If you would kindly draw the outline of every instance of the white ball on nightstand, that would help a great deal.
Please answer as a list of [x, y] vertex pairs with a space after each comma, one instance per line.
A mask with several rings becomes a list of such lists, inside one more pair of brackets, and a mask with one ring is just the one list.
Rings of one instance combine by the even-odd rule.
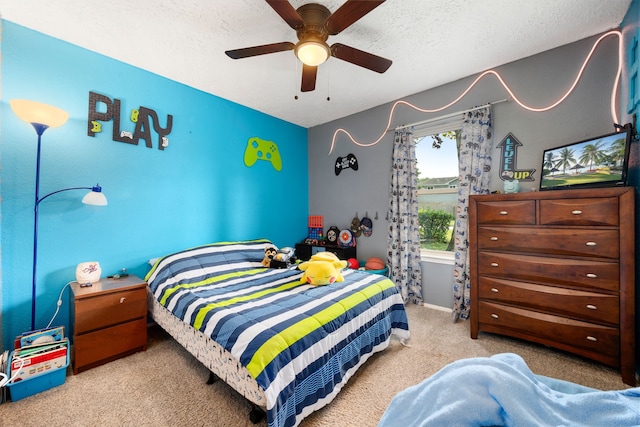
[[101, 268], [98, 262], [82, 262], [77, 265], [76, 270], [76, 281], [81, 284], [88, 283], [94, 283], [100, 281], [101, 272]]

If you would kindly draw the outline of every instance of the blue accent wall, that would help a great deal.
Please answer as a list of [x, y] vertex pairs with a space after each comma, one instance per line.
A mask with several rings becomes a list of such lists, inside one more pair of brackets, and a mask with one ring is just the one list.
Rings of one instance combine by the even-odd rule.
[[[49, 197], [39, 205], [37, 297], [37, 327], [45, 327], [54, 313], [58, 296], [68, 282], [75, 280], [75, 266], [82, 261], [99, 261], [104, 276], [116, 273], [123, 267], [142, 278], [148, 269], [147, 260], [176, 250], [222, 240], [269, 238], [278, 246], [292, 246], [307, 235], [308, 197], [307, 129], [298, 126], [3, 20], [2, 25], [2, 79], [0, 165], [2, 283], [1, 288], [3, 346], [10, 349], [15, 335], [30, 329], [33, 220], [37, 136], [32, 126], [20, 120], [8, 106], [11, 99], [29, 99], [57, 106], [70, 113], [69, 121], [62, 127], [47, 129], [42, 138], [40, 196], [66, 187], [101, 185], [110, 205], [102, 207], [81, 204], [85, 190], [68, 191]], [[136, 145], [112, 140], [113, 121], [102, 123], [102, 131], [93, 137], [86, 135], [90, 91], [121, 101], [120, 130], [134, 132], [135, 124], [130, 119], [130, 111], [144, 106], [157, 112], [161, 126], [167, 125], [167, 115], [174, 116], [167, 149], [159, 150], [156, 133], [151, 128], [152, 148], [142, 140]], [[243, 161], [248, 139], [254, 137], [273, 141], [279, 148], [283, 168], [278, 172], [270, 162], [259, 160], [249, 168]], [[69, 326], [69, 291], [67, 287], [55, 325]]]

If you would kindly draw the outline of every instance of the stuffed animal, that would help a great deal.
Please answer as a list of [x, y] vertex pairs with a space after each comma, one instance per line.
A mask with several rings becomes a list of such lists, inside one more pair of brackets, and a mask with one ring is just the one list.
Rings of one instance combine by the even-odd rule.
[[508, 181], [510, 180], [505, 180], [503, 184], [504, 189], [504, 193], [518, 193], [520, 189], [519, 181], [518, 180], [514, 180]]
[[266, 267], [270, 267], [271, 262], [277, 252], [277, 248], [274, 246], [268, 246], [264, 248], [265, 255], [262, 261], [262, 265]]
[[298, 268], [304, 272], [302, 277], [300, 283], [306, 283], [314, 285], [325, 285], [344, 281], [341, 270], [347, 267], [347, 261], [340, 260], [336, 255], [330, 252], [321, 252], [312, 256], [309, 261], [301, 263]]

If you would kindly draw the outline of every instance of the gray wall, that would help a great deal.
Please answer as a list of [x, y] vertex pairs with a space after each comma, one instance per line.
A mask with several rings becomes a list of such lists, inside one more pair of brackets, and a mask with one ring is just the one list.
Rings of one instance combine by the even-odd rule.
[[[386, 214], [390, 175], [393, 131], [387, 133], [378, 144], [368, 147], [358, 147], [343, 134], [337, 138], [334, 151], [329, 155], [333, 134], [339, 128], [345, 128], [358, 142], [371, 143], [384, 133], [393, 102], [360, 113], [309, 129], [309, 215], [324, 215], [325, 229], [331, 225], [347, 228], [356, 212], [361, 217], [367, 212], [373, 220], [373, 236], [359, 237], [357, 241], [358, 259], [376, 256], [386, 259], [387, 227]], [[562, 103], [551, 111], [538, 113], [527, 111], [511, 100], [493, 106], [494, 147], [510, 132], [524, 144], [518, 150], [516, 168], [521, 169], [536, 169], [534, 183], [521, 185], [521, 191], [529, 191], [539, 185], [542, 150], [613, 131], [610, 109], [610, 100], [618, 62], [618, 46], [616, 37], [608, 37], [599, 44], [574, 92]], [[545, 107], [555, 102], [568, 90], [597, 38], [593, 37], [527, 58], [495, 68], [516, 96], [525, 104], [535, 107]], [[508, 98], [508, 94], [495, 77], [490, 75], [484, 77], [461, 101], [444, 111], [430, 114], [421, 113], [406, 106], [397, 107], [390, 127], [416, 122]], [[427, 303], [449, 308], [453, 306], [452, 287], [452, 267], [423, 262], [423, 294]], [[419, 107], [433, 109], [448, 104], [465, 90], [477, 76], [467, 78], [401, 99]], [[343, 170], [337, 177], [334, 172], [336, 157], [354, 153], [359, 163], [359, 170]], [[493, 158], [492, 190], [501, 189], [503, 181], [498, 176], [500, 150], [495, 148]], [[330, 102], [340, 102], [340, 96], [334, 96]]]

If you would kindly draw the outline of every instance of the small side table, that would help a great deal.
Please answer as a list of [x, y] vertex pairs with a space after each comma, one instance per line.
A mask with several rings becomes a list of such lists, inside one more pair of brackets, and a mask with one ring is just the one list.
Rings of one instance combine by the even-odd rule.
[[82, 287], [76, 282], [71, 284], [72, 297], [71, 312], [71, 322], [73, 333], [72, 361], [74, 374], [106, 363], [147, 348], [147, 319], [146, 282], [135, 276], [130, 275], [120, 279], [102, 279], [89, 287]]

